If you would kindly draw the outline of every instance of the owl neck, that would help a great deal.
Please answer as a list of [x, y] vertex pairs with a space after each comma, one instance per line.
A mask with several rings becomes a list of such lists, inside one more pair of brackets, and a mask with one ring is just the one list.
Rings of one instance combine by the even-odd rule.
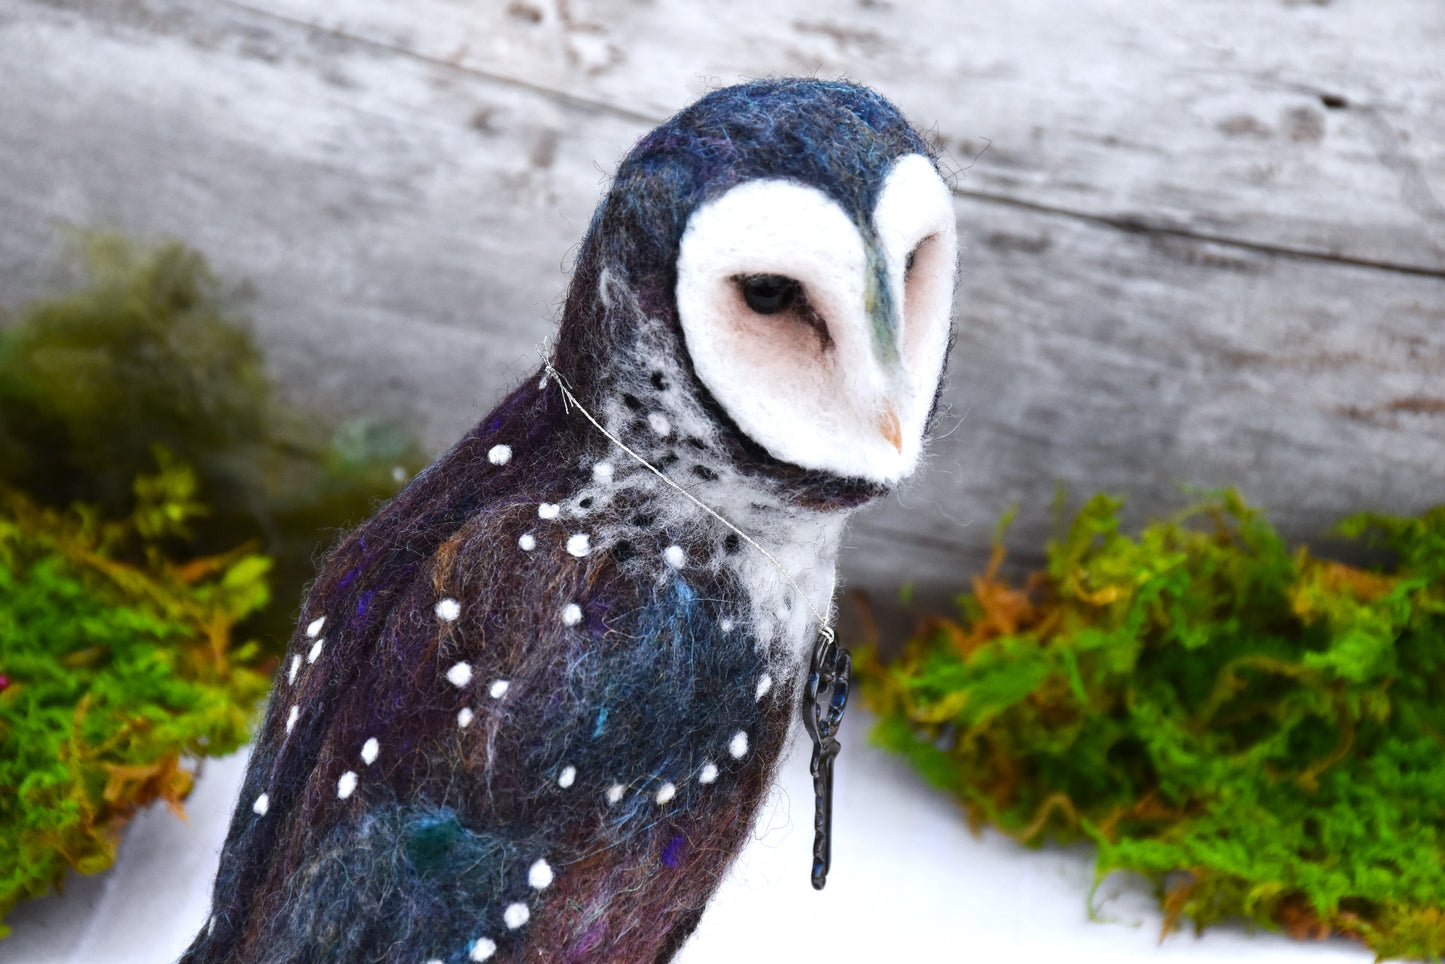
[[632, 555], [638, 542], [645, 544], [666, 534], [664, 558], [675, 553], [674, 565], [717, 585], [733, 584], [743, 589], [753, 634], [763, 648], [796, 667], [806, 655], [821, 625], [830, 625], [837, 555], [849, 508], [799, 503], [794, 489], [772, 475], [744, 470], [720, 442], [720, 428], [707, 412], [679, 397], [673, 386], [682, 383], [676, 363], [662, 355], [652, 355], [644, 378], [622, 376], [588, 403], [577, 397], [565, 376], [550, 366], [538, 380], [548, 409], [559, 409], [559, 429], [576, 444], [553, 446], [554, 450], [572, 450], [585, 480], [560, 510], [566, 512], [572, 503], [591, 512], [610, 505]]

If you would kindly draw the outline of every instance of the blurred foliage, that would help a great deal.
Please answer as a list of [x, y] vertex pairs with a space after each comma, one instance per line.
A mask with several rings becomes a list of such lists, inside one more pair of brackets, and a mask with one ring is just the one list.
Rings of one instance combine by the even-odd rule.
[[14, 489], [0, 486], [0, 919], [19, 901], [59, 885], [70, 868], [92, 874], [112, 864], [121, 827], [137, 809], [159, 798], [178, 813], [194, 778], [181, 759], [233, 752], [248, 739], [255, 706], [269, 686], [269, 674], [257, 670], [258, 644], [233, 645], [235, 625], [267, 604], [269, 560], [246, 547], [220, 555], [172, 561], [162, 546], [189, 537], [191, 524], [205, 517], [194, 472], [159, 448], [160, 473], [134, 479], [134, 511], [120, 521], [109, 521], [96, 504], [78, 504], [66, 511], [42, 506]]
[[221, 285], [200, 255], [176, 243], [143, 248], [111, 236], [91, 236], [85, 240], [86, 285], [81, 291], [26, 306], [0, 317], [0, 914], [60, 883], [69, 867], [88, 874], [110, 866], [121, 826], [138, 808], [159, 798], [178, 812], [194, 776], [182, 760], [231, 752], [245, 742], [274, 660], [291, 634], [298, 601], [318, 556], [346, 525], [360, 522], [424, 463], [410, 435], [384, 422], [362, 419], [342, 423], [285, 405], [277, 396], [239, 307], [244, 293]]
[[1002, 547], [960, 602], [961, 616], [927, 618], [897, 661], [885, 666], [868, 650], [858, 660], [864, 695], [879, 714], [876, 742], [908, 757], [933, 783], [957, 796], [972, 826], [991, 825], [1023, 842], [1092, 840], [1098, 845], [1095, 885], [1117, 869], [1140, 873], [1158, 889], [1168, 931], [1187, 918], [1201, 928], [1226, 918], [1246, 918], [1303, 938], [1345, 933], [1388, 958], [1445, 955], [1445, 604], [1445, 505], [1414, 519], [1361, 514], [1340, 524], [1339, 535], [1389, 549], [1397, 563], [1391, 571], [1368, 571], [1289, 550], [1267, 521], [1232, 491], [1128, 538], [1119, 531], [1120, 501], [1098, 495], [1082, 509], [1064, 537], [1048, 545], [1047, 568], [1015, 586], [999, 577]]
[[117, 518], [130, 513], [136, 504], [131, 481], [151, 467], [152, 445], [160, 444], [195, 470], [211, 511], [194, 522], [179, 553], [211, 554], [254, 538], [275, 561], [276, 595], [255, 625], [265, 644], [278, 650], [288, 637], [301, 589], [314, 573], [314, 557], [347, 525], [361, 522], [426, 461], [411, 435], [385, 422], [365, 418], [343, 423], [286, 405], [277, 396], [239, 306], [245, 293], [222, 285], [201, 255], [175, 242], [145, 248], [111, 235], [94, 235], [83, 241], [88, 284], [76, 293], [23, 306], [0, 329], [0, 481], [54, 507], [82, 500]]

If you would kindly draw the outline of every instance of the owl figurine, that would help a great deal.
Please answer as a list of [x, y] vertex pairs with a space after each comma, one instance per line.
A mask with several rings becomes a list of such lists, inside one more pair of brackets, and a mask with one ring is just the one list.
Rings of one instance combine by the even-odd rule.
[[555, 342], [544, 363], [448, 452], [328, 554], [305, 602], [257, 738], [220, 861], [211, 914], [182, 964], [668, 961], [687, 938], [746, 838], [803, 700], [810, 654], [831, 611], [836, 557], [846, 519], [914, 470], [938, 394], [948, 347], [957, 240], [949, 192], [928, 144], [891, 103], [864, 86], [814, 80], [766, 80], [713, 91], [641, 139], [623, 161], [582, 242]]

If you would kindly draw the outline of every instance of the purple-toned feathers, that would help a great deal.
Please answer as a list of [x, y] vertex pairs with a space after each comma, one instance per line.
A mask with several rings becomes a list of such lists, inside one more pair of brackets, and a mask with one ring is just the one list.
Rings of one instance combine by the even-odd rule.
[[[330, 551], [303, 607], [256, 744], [220, 863], [211, 919], [181, 961], [309, 964], [313, 962], [666, 961], [686, 938], [747, 835], [797, 710], [799, 636], [817, 628], [779, 576], [747, 544], [641, 469], [566, 403], [557, 381], [538, 371], [384, 509]], [[891, 105], [863, 87], [816, 81], [769, 81], [716, 91], [643, 139], [624, 162], [585, 239], [553, 357], [569, 388], [622, 439], [710, 504], [722, 505], [745, 530], [774, 546], [836, 530], [847, 510], [880, 493], [878, 486], [782, 464], [740, 434], [691, 372], [671, 301], [672, 261], [687, 214], [713, 192], [750, 177], [791, 177], [824, 188], [850, 211], [867, 212], [888, 161], [927, 148]], [[794, 574], [830, 587], [832, 560], [824, 545], [818, 574]]]

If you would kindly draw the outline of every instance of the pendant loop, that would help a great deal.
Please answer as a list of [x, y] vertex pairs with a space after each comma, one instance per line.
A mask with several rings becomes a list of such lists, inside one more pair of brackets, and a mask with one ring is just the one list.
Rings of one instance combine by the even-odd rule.
[[814, 780], [815, 806], [813, 861], [811, 875], [812, 886], [818, 891], [824, 888], [831, 861], [831, 831], [833, 775], [834, 761], [841, 748], [836, 736], [846, 708], [851, 678], [851, 656], [847, 649], [838, 644], [830, 627], [824, 627], [813, 651], [802, 709], [805, 727], [814, 742], [810, 770]]

